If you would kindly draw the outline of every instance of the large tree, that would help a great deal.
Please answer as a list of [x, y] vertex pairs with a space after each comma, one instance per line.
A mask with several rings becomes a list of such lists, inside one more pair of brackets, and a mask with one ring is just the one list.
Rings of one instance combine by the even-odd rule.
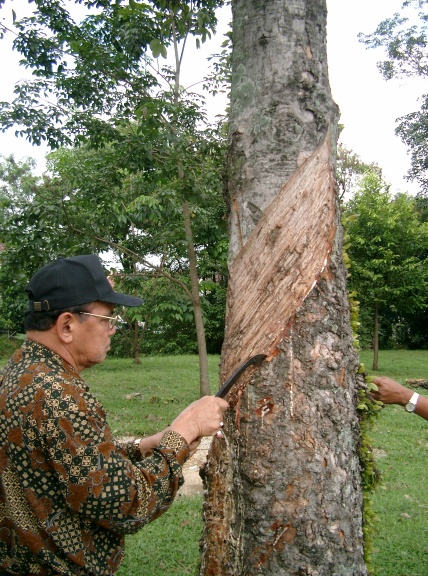
[[365, 575], [367, 571], [363, 557], [362, 496], [358, 450], [360, 432], [356, 410], [356, 369], [358, 365], [350, 325], [345, 269], [342, 258], [342, 234], [339, 205], [333, 174], [338, 112], [330, 93], [326, 53], [326, 0], [234, 0], [231, 104], [229, 132], [228, 188], [230, 200], [230, 248], [228, 306], [221, 369], [222, 379], [250, 355], [265, 353], [267, 358], [260, 368], [247, 371], [227, 397], [231, 405], [225, 420], [225, 439], [214, 439], [205, 471], [207, 494], [204, 510], [206, 526], [202, 543], [201, 575], [253, 575], [260, 574]]

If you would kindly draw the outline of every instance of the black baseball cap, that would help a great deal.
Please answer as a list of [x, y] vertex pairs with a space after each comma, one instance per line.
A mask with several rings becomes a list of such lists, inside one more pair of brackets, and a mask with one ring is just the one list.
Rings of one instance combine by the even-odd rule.
[[25, 289], [29, 299], [29, 306], [31, 310], [38, 311], [59, 310], [96, 301], [131, 307], [139, 306], [143, 302], [140, 298], [115, 292], [106, 276], [99, 257], [95, 255], [82, 255], [74, 257], [57, 259], [44, 266], [35, 273]]

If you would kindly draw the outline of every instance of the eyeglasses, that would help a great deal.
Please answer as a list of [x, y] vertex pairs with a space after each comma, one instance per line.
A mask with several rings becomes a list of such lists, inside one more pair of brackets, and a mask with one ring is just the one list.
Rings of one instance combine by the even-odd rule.
[[82, 315], [86, 315], [101, 318], [107, 320], [108, 320], [108, 326], [109, 330], [112, 330], [116, 326], [118, 322], [122, 322], [122, 320], [116, 316], [113, 317], [97, 314], [85, 312], [80, 312], [77, 314]]

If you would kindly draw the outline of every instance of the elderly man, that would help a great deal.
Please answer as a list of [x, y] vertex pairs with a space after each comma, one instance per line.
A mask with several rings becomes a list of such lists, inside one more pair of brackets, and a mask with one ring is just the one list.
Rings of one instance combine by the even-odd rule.
[[100, 260], [94, 254], [52, 261], [37, 272], [26, 287], [30, 306], [25, 315], [26, 340], [4, 369], [0, 389], [0, 574], [54, 576], [112, 575], [118, 569], [124, 553], [124, 535], [135, 532], [164, 512], [171, 503], [182, 481], [182, 466], [195, 449], [201, 437], [218, 433], [227, 402], [216, 397], [205, 397], [193, 403], [174, 420], [168, 429], [154, 436], [121, 445], [113, 439], [103, 408], [80, 375], [83, 370], [103, 361], [110, 347], [110, 340], [115, 331], [114, 305], [137, 306], [143, 302], [138, 298], [115, 292], [105, 276]]

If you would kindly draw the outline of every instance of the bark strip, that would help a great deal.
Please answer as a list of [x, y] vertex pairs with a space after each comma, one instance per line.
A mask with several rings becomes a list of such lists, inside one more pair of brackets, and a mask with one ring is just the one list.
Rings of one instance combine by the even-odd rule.
[[261, 353], [272, 355], [279, 341], [286, 335], [290, 322], [296, 311], [315, 284], [326, 267], [335, 233], [335, 185], [330, 158], [331, 143], [329, 132], [323, 143], [302, 165], [281, 189], [277, 196], [267, 208], [244, 246], [237, 255], [230, 269], [230, 274], [225, 345], [227, 352], [223, 367], [223, 376], [228, 374], [248, 357]]

